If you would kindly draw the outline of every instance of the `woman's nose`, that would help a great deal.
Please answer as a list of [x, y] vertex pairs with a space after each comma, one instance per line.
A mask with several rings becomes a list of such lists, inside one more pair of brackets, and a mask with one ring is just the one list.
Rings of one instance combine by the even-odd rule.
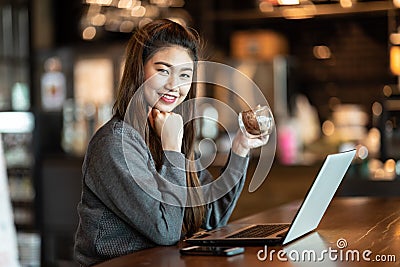
[[170, 75], [168, 78], [167, 82], [165, 86], [167, 89], [172, 90], [177, 90], [179, 87], [179, 79], [174, 75]]

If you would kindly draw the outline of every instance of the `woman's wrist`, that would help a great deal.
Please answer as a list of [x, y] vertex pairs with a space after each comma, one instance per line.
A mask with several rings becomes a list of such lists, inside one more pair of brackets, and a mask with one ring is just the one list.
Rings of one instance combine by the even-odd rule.
[[181, 152], [181, 145], [174, 144], [168, 145], [166, 145], [162, 144], [163, 149], [164, 151], [168, 151]]
[[239, 130], [236, 135], [232, 143], [232, 152], [233, 152], [238, 155], [244, 157], [246, 157], [249, 152], [250, 152], [251, 148], [255, 148], [260, 147], [268, 143], [269, 137], [269, 135], [264, 136], [257, 138], [252, 139], [248, 138]]
[[242, 157], [246, 157], [250, 151], [250, 148], [243, 146], [241, 142], [238, 138], [236, 138], [233, 140], [232, 147], [232, 152]]

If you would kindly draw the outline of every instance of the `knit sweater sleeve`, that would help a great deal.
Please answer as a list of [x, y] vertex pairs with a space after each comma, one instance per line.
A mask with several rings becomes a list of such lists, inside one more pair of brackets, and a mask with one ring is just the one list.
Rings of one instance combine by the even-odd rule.
[[[180, 240], [184, 210], [180, 202], [184, 197], [181, 193], [169, 190], [167, 185], [172, 184], [180, 186], [186, 186], [185, 169], [185, 162], [183, 154], [177, 152], [165, 151], [164, 164], [160, 173], [157, 172], [146, 145], [137, 132], [123, 133], [123, 139], [97, 138], [90, 144], [83, 168], [84, 172], [84, 182], [99, 199], [116, 215], [151, 241], [159, 245], [171, 245]], [[167, 203], [177, 204], [172, 205]]]
[[213, 201], [206, 205], [206, 212], [202, 228], [208, 230], [225, 225], [226, 225], [236, 205], [245, 183], [247, 169], [249, 161], [249, 157], [242, 157], [232, 152], [225, 166], [222, 168], [220, 176], [215, 178], [206, 170], [202, 171], [200, 178], [203, 184], [212, 184], [209, 190], [205, 192], [206, 196]]

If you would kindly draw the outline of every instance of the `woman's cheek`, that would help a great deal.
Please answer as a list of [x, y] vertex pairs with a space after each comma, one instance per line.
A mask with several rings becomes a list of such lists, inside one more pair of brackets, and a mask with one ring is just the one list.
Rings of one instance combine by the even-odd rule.
[[190, 86], [191, 88], [190, 84], [188, 85], [186, 85], [184, 86], [182, 91], [184, 92], [182, 94], [186, 97], [188, 94], [190, 90]]
[[149, 87], [153, 90], [155, 91], [161, 88], [165, 85], [166, 82], [161, 78], [157, 78], [157, 76], [153, 76], [153, 77], [149, 79]]

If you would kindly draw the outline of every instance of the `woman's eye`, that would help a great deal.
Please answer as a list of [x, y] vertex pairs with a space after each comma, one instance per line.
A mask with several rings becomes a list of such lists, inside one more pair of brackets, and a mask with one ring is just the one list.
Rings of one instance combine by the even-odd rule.
[[182, 73], [181, 76], [182, 78], [186, 79], [190, 79], [191, 77], [191, 75], [186, 73]]
[[158, 69], [157, 71], [162, 74], [164, 75], [168, 75], [169, 73], [169, 71], [165, 69]]

